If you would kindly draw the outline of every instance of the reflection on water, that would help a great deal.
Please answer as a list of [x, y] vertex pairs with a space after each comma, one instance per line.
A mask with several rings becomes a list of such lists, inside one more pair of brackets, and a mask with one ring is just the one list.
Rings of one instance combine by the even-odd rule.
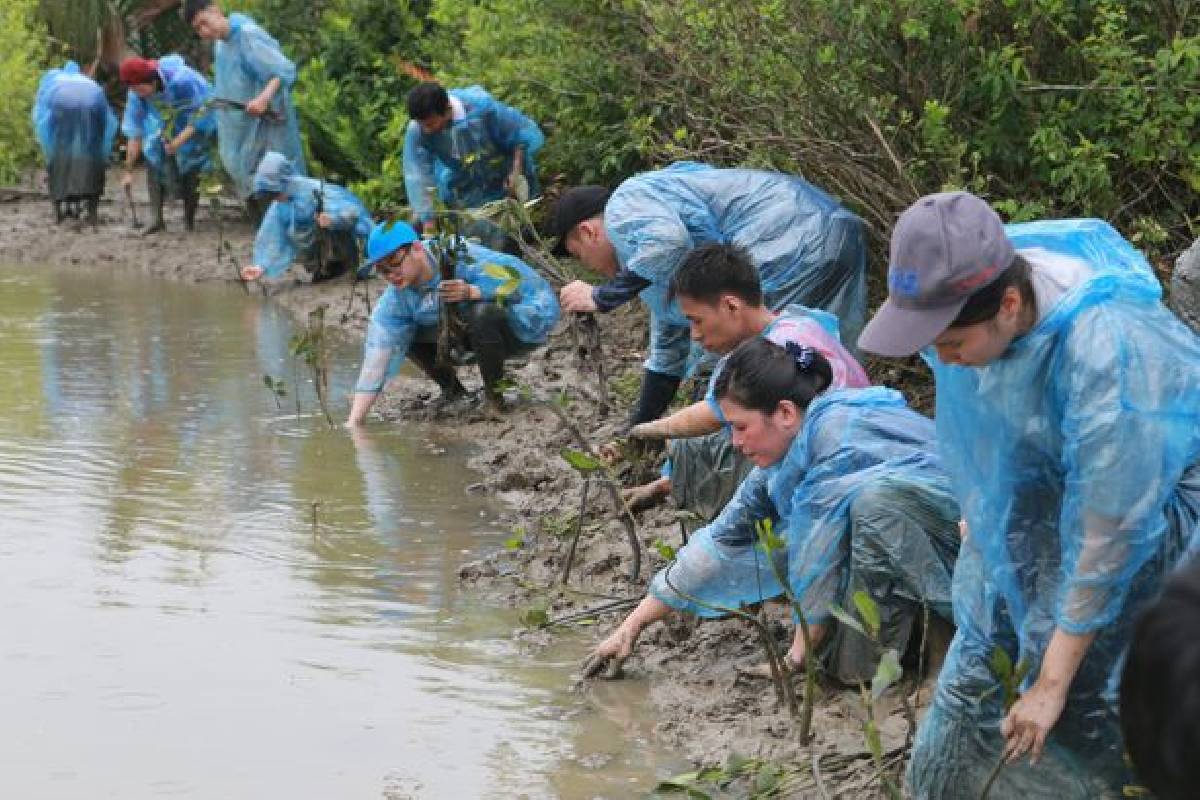
[[[500, 541], [493, 507], [466, 494], [462, 452], [433, 429], [414, 425], [377, 428], [356, 436], [325, 426], [310, 388], [288, 358], [289, 316], [239, 292], [124, 277], [0, 269], [0, 498], [0, 612], [5, 623], [0, 662], [0, 796], [30, 798], [626, 797], [639, 795], [673, 767], [651, 748], [638, 685], [607, 687], [588, 704], [567, 691], [567, 675], [582, 645], [531, 656], [510, 640], [515, 611], [482, 608], [458, 590], [455, 571], [466, 555]], [[339, 400], [351, 384], [358, 353], [340, 352], [333, 382]], [[279, 404], [262, 383], [264, 373], [288, 384]]]

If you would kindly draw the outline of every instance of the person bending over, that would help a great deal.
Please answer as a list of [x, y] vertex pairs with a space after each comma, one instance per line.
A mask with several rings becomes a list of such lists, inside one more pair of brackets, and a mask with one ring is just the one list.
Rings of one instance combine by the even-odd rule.
[[[724, 356], [741, 343], [759, 335], [782, 346], [789, 342], [810, 347], [825, 356], [832, 369], [832, 388], [863, 388], [871, 383], [862, 367], [838, 340], [838, 320], [829, 313], [790, 304], [777, 314], [764, 305], [758, 273], [745, 250], [734, 244], [708, 243], [696, 248], [686, 255], [671, 280], [670, 297], [677, 301], [690, 327], [692, 339], [707, 351]], [[626, 491], [627, 500], [635, 510], [648, 507], [672, 493], [678, 505], [709, 521], [724, 507], [752, 465], [731, 445], [714, 391], [723, 360], [711, 376], [705, 398], [666, 417], [638, 424], [630, 430], [630, 436], [639, 439], [668, 439], [669, 463], [662, 478]]]
[[838, 318], [845, 342], [854, 342], [865, 314], [865, 251], [862, 221], [823, 191], [798, 177], [772, 172], [743, 169], [718, 169], [700, 163], [682, 162], [661, 170], [639, 174], [624, 181], [613, 193], [597, 185], [569, 189], [556, 204], [552, 217], [556, 255], [569, 254], [610, 280], [599, 287], [577, 280], [561, 288], [560, 301], [565, 312], [609, 312], [640, 295], [651, 315], [650, 351], [643, 374], [640, 395], [629, 422], [630, 426], [660, 417], [667, 409], [681, 380], [700, 355], [691, 353], [688, 321], [669, 295], [671, 278], [688, 252], [706, 242], [728, 242], [744, 248], [758, 272], [767, 309], [777, 312], [794, 303], [831, 312]]
[[119, 71], [121, 80], [129, 89], [121, 130], [127, 139], [126, 168], [121, 183], [128, 190], [132, 187], [134, 167], [140, 155], [147, 161], [147, 186], [154, 218], [144, 234], [154, 234], [165, 230], [163, 215], [164, 202], [168, 196], [176, 196], [183, 200], [185, 225], [188, 231], [193, 231], [198, 206], [200, 176], [211, 168], [209, 151], [216, 135], [216, 120], [203, 109], [211, 94], [209, 83], [202, 75], [186, 65], [180, 55], [172, 54], [157, 60], [130, 57], [122, 61]]
[[[1200, 517], [1200, 340], [1161, 303], [1161, 286], [1144, 257], [1107, 224], [1098, 220], [1060, 220], [1005, 226], [986, 201], [967, 192], [924, 196], [901, 215], [891, 236], [888, 298], [860, 339], [860, 348], [887, 356], [906, 356], [923, 349], [936, 377], [937, 448], [952, 478], [968, 531], [955, 575], [954, 600], [957, 629], [931, 708], [919, 726], [907, 779], [916, 798], [978, 797], [1002, 757], [1011, 763], [995, 776], [994, 797], [1117, 798], [1132, 777], [1126, 768], [1117, 712], [1118, 670], [1139, 608], [1158, 593], [1166, 573], [1195, 541]], [[1015, 704], [1006, 713], [994, 668], [997, 652], [1030, 668]]]
[[[255, 238], [253, 263], [241, 270], [242, 280], [255, 280], [264, 277], [276, 279], [294, 262], [301, 261], [316, 282], [336, 277], [351, 269], [357, 269], [373, 226], [370, 213], [355, 195], [343, 187], [295, 174], [294, 167], [282, 154], [272, 152], [265, 155], [256, 171], [254, 185], [256, 196], [271, 200]], [[361, 267], [369, 273], [370, 266]]]
[[[824, 645], [830, 672], [847, 683], [869, 680], [876, 667], [873, 649], [845, 631], [833, 634], [832, 606], [851, 607], [854, 591], [867, 591], [880, 607], [883, 646], [904, 650], [924, 606], [943, 619], [950, 617], [951, 577], [957, 552], [959, 512], [933, 446], [933, 422], [909, 409], [898, 391], [882, 388], [829, 390], [833, 370], [825, 357], [811, 348], [790, 343], [785, 347], [755, 336], [734, 349], [717, 379], [714, 393], [731, 430], [732, 441], [755, 466], [718, 518], [692, 536], [673, 561], [655, 576], [643, 601], [588, 657], [583, 673], [591, 677], [606, 669], [611, 676], [631, 652], [642, 629], [675, 610], [706, 617], [779, 596], [784, 591], [769, 560], [773, 556], [808, 621], [814, 645]], [[786, 547], [770, 557], [758, 543], [756, 526], [769, 520]], [[809, 657], [799, 625], [786, 658], [796, 667]]]

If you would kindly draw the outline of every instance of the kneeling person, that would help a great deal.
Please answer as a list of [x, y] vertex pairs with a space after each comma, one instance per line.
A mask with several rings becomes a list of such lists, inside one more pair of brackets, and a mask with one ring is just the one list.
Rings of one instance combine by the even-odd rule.
[[364, 360], [347, 425], [361, 425], [387, 380], [394, 376], [407, 356], [441, 388], [443, 405], [467, 394], [452, 365], [436, 362], [436, 334], [443, 303], [465, 323], [466, 343], [475, 354], [489, 406], [500, 406], [499, 384], [503, 377], [505, 360], [543, 344], [559, 316], [559, 308], [550, 284], [521, 260], [471, 243], [464, 243], [465, 255], [456, 258], [454, 280], [440, 280], [431, 244], [421, 240], [412, 226], [400, 221], [376, 225], [368, 241], [368, 260], [389, 284], [372, 314], [365, 344]]
[[243, 280], [255, 280], [261, 277], [278, 278], [294, 262], [300, 261], [311, 273], [314, 282], [329, 279], [357, 267], [373, 223], [369, 212], [354, 194], [342, 187], [296, 174], [293, 164], [281, 154], [272, 152], [265, 155], [255, 174], [254, 187], [256, 196], [270, 198], [270, 205], [260, 225], [254, 244], [254, 263], [242, 269]]
[[[628, 656], [642, 629], [674, 610], [710, 617], [784, 593], [769, 559], [774, 557], [808, 621], [814, 646], [827, 638], [834, 604], [846, 607], [854, 591], [866, 590], [880, 607], [882, 645], [904, 651], [923, 606], [945, 621], [951, 616], [951, 576], [957, 555], [959, 511], [934, 449], [934, 423], [909, 409], [898, 391], [882, 388], [829, 390], [833, 372], [827, 359], [810, 348], [791, 344], [785, 348], [756, 337], [733, 351], [716, 381], [715, 395], [732, 429], [732, 441], [756, 466], [719, 517], [692, 537], [670, 565], [656, 575], [644, 600], [591, 655], [584, 674], [595, 675], [611, 660], [618, 664]], [[848, 637], [833, 638], [826, 650], [831, 674], [845, 682], [868, 680], [876, 668], [869, 648], [853, 645]], [[769, 519], [786, 546], [769, 556], [757, 542], [756, 523]], [[798, 666], [808, 655], [799, 627], [787, 657]]]
[[[865, 388], [870, 383], [864, 369], [839, 341], [838, 320], [831, 314], [794, 304], [775, 314], [765, 304], [758, 273], [745, 250], [733, 244], [711, 243], [696, 248], [686, 256], [670, 282], [670, 297], [677, 301], [690, 326], [692, 339], [707, 351], [725, 356], [742, 342], [760, 336], [782, 346], [789, 342], [810, 347], [824, 356], [832, 368], [832, 388]], [[627, 499], [635, 509], [647, 507], [671, 493], [679, 506], [699, 514], [707, 523], [721, 511], [752, 466], [731, 444], [713, 388], [723, 365], [723, 359], [712, 375], [705, 398], [669, 416], [634, 426], [629, 435], [642, 439], [669, 439], [669, 476], [627, 491]]]

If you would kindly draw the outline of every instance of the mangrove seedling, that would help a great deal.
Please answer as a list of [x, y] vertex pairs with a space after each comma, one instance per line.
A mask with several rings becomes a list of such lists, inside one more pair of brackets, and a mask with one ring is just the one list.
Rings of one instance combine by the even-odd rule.
[[263, 380], [264, 386], [272, 395], [278, 410], [281, 410], [281, 399], [287, 395], [286, 386], [282, 380], [276, 379], [268, 374], [263, 374]]
[[330, 427], [334, 427], [334, 420], [328, 404], [329, 379], [328, 360], [325, 345], [324, 321], [325, 305], [321, 305], [308, 314], [306, 329], [290, 338], [289, 351], [293, 359], [301, 358], [311, 371], [314, 389], [321, 409]]

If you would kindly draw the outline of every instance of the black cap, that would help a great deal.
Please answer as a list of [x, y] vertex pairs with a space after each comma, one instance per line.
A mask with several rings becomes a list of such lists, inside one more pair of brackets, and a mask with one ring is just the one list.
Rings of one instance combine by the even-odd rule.
[[558, 239], [552, 251], [553, 255], [561, 257], [566, 255], [565, 240], [570, 231], [579, 223], [603, 213], [611, 192], [606, 187], [595, 185], [588, 185], [571, 188], [563, 194], [555, 205], [552, 217], [552, 234]]

